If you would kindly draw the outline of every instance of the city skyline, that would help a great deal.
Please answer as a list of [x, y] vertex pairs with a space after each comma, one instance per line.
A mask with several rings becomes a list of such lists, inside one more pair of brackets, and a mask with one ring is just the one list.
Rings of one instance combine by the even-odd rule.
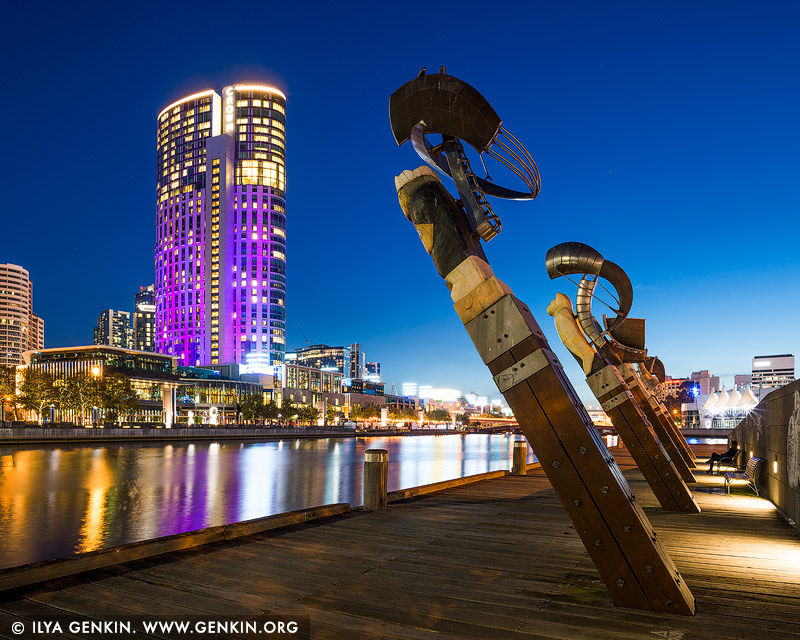
[[[100, 309], [129, 309], [130, 290], [153, 281], [153, 122], [159, 111], [182, 96], [243, 81], [284, 87], [291, 116], [287, 123], [288, 229], [287, 351], [311, 343], [348, 344], [357, 341], [380, 361], [387, 386], [409, 380], [496, 396], [492, 380], [457, 322], [450, 301], [395, 200], [393, 176], [422, 164], [410, 148], [396, 148], [388, 124], [388, 95], [425, 66], [432, 71], [442, 65], [483, 93], [532, 154], [542, 174], [542, 194], [532, 203], [494, 203], [505, 230], [485, 248], [495, 271], [530, 306], [580, 394], [589, 403], [578, 368], [560, 344], [545, 309], [557, 291], [575, 294], [570, 283], [548, 281], [543, 258], [548, 247], [569, 240], [586, 242], [627, 271], [634, 285], [632, 316], [647, 318], [648, 346], [674, 378], [705, 368], [724, 378], [749, 371], [750, 358], [762, 353], [797, 353], [792, 319], [800, 311], [793, 274], [800, 264], [793, 245], [798, 229], [796, 83], [790, 82], [798, 52], [792, 28], [800, 14], [798, 7], [771, 4], [754, 12], [747, 4], [644, 6], [507, 7], [502, 53], [475, 46], [454, 59], [452, 44], [470, 38], [469, 2], [455, 15], [445, 6], [426, 9], [426, 23], [450, 34], [440, 38], [399, 26], [389, 9], [374, 9], [369, 23], [319, 6], [317, 21], [308, 22], [293, 8], [276, 9], [286, 29], [270, 32], [268, 48], [257, 35], [258, 24], [238, 21], [235, 9], [222, 19], [232, 32], [221, 34], [220, 55], [211, 60], [168, 40], [168, 23], [153, 10], [136, 13], [57, 9], [41, 21], [17, 6], [6, 47], [27, 54], [10, 72], [12, 85], [47, 77], [49, 99], [35, 99], [17, 114], [10, 100], [3, 107], [7, 120], [21, 124], [8, 133], [18, 154], [3, 159], [4, 180], [11, 186], [3, 220], [10, 238], [35, 238], [5, 245], [0, 261], [23, 265], [36, 285], [36, 311], [46, 321], [46, 346], [86, 345]], [[44, 144], [54, 142], [71, 157], [48, 178], [59, 200], [37, 198], [38, 174], [29, 171]], [[70, 126], [43, 132], [55, 100]], [[122, 36], [102, 28], [109, 19], [132, 25]], [[166, 51], [150, 51], [147, 41], [163, 41]], [[202, 28], [198, 18], [186, 17], [187, 30]], [[48, 64], [56, 54], [63, 65], [54, 72]], [[87, 295], [75, 306], [74, 286]]]

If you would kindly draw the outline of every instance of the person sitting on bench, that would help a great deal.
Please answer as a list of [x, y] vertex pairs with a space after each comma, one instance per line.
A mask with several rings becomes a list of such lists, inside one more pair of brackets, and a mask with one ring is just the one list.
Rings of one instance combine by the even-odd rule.
[[709, 474], [713, 473], [713, 467], [714, 463], [724, 461], [729, 462], [735, 462], [738, 452], [738, 444], [736, 440], [732, 440], [730, 448], [725, 452], [721, 454], [714, 452], [711, 455], [709, 462], [709, 468], [708, 472]]

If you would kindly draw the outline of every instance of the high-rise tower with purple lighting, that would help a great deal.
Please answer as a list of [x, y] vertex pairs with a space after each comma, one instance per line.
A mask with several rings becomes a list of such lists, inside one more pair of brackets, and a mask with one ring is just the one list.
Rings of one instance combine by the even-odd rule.
[[283, 362], [285, 346], [286, 248], [285, 182], [285, 95], [275, 88], [257, 85], [233, 85], [224, 88], [221, 95], [210, 89], [181, 99], [166, 107], [158, 116], [157, 151], [157, 233], [155, 253], [156, 281], [156, 352], [178, 356], [181, 366], [240, 363], [245, 371], [264, 373]]

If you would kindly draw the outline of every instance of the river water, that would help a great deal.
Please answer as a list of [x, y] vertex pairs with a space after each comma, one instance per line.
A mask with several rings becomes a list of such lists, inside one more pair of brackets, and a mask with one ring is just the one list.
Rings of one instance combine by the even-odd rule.
[[[160, 443], [115, 443], [84, 445], [36, 445], [0, 446], [0, 568], [53, 558], [96, 549], [325, 504], [347, 502], [354, 506], [361, 504], [364, 450], [378, 447], [389, 451], [389, 491], [510, 467], [514, 441], [523, 437], [518, 435], [453, 434], [436, 436], [294, 439], [266, 442], [239, 441]], [[529, 463], [536, 460], [529, 450]]]

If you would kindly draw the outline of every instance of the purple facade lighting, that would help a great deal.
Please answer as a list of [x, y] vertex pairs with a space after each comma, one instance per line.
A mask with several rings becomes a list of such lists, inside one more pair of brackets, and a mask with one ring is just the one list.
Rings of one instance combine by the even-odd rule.
[[223, 89], [222, 96], [211, 90], [179, 100], [159, 114], [157, 235], [156, 250], [156, 351], [177, 356], [182, 365], [241, 363], [246, 371], [265, 372], [282, 362], [285, 348], [286, 236], [285, 199], [285, 96], [273, 87], [236, 85]]

